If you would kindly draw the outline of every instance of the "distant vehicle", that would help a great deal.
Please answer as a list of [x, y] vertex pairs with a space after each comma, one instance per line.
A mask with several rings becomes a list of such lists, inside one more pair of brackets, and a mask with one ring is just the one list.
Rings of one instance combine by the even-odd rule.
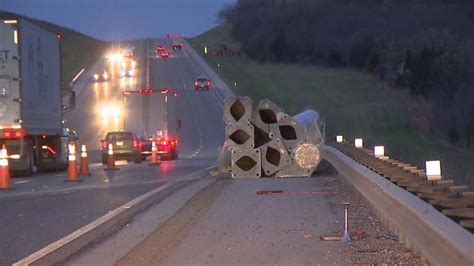
[[[9, 167], [13, 173], [25, 176], [31, 175], [35, 169], [47, 171], [64, 169], [68, 161], [68, 145], [75, 137], [70, 135], [63, 126], [63, 112], [72, 109], [66, 105], [72, 105], [74, 92], [62, 93], [61, 82], [61, 60], [59, 40], [56, 35], [44, 30], [28, 21], [18, 17], [0, 20], [0, 101], [1, 110], [0, 121], [0, 144], [5, 145], [8, 152]], [[64, 104], [67, 97], [71, 102]]]
[[159, 45], [156, 47], [156, 51], [158, 52], [165, 51], [166, 50], [166, 46], [164, 45]]
[[110, 143], [112, 146], [115, 160], [126, 160], [130, 162], [133, 161], [136, 163], [142, 163], [142, 158], [141, 154], [142, 150], [142, 143], [140, 139], [132, 132], [120, 131], [115, 131], [111, 132], [108, 132], [103, 140], [101, 140], [102, 156], [102, 163], [105, 165], [107, 162], [108, 148]]
[[98, 82], [103, 81], [107, 81], [109, 80], [109, 76], [107, 72], [105, 71], [101, 73], [96, 73], [93, 75], [94, 81]]
[[177, 50], [182, 50], [184, 46], [184, 44], [182, 43], [172, 43], [171, 45], [172, 49]]
[[124, 78], [125, 77], [133, 77], [134, 73], [134, 69], [133, 68], [131, 69], [122, 69], [120, 73], [120, 77]]
[[170, 54], [169, 52], [161, 52], [160, 55], [160, 57], [165, 58], [167, 58], [171, 55]]
[[205, 89], [210, 90], [211, 84], [211, 80], [206, 77], [198, 77], [194, 82], [194, 86], [196, 90], [201, 89]]
[[168, 137], [159, 137], [157, 138], [150, 138], [147, 140], [143, 140], [142, 143], [143, 143], [142, 156], [144, 158], [152, 153], [152, 141], [155, 141], [157, 148], [157, 152], [161, 160], [173, 160], [178, 159], [178, 140], [174, 138]]

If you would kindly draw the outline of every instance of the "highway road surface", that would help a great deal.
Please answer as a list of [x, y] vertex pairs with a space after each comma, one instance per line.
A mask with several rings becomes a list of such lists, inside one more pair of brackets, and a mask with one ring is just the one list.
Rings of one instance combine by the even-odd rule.
[[[186, 175], [215, 165], [218, 147], [224, 142], [224, 124], [222, 120], [222, 100], [215, 92], [195, 91], [192, 84], [196, 77], [204, 74], [186, 51], [172, 51], [170, 58], [158, 58], [153, 54], [154, 48], [158, 43], [170, 43], [165, 39], [134, 41], [137, 70], [135, 76], [131, 78], [121, 79], [117, 73], [109, 72], [111, 79], [106, 82], [94, 82], [92, 78], [93, 73], [109, 69], [109, 62], [103, 58], [82, 76], [75, 89], [78, 93], [76, 108], [65, 117], [67, 126], [77, 131], [80, 143], [87, 145], [92, 163], [93, 175], [89, 177], [83, 177], [84, 181], [78, 184], [64, 183], [65, 173], [36, 174], [33, 178], [17, 178], [13, 179], [14, 191], [0, 192], [0, 265], [8, 265], [55, 241], [136, 197], [168, 182], [173, 182]], [[122, 169], [116, 172], [104, 172], [100, 163], [100, 141], [108, 130], [116, 130], [122, 126], [123, 121], [119, 119], [104, 120], [100, 112], [102, 106], [110, 104], [120, 104], [123, 100], [122, 88], [137, 89], [147, 86], [147, 59], [149, 66], [149, 87], [156, 88], [168, 87], [173, 91], [178, 91], [178, 97], [171, 97], [168, 103], [169, 112], [167, 116], [170, 126], [177, 127], [177, 119], [182, 120], [182, 127], [178, 132], [180, 151], [180, 159], [175, 161], [164, 161], [160, 167], [150, 167], [145, 163], [139, 164], [118, 165]], [[141, 104], [130, 99], [126, 106], [125, 126], [139, 132], [143, 130], [144, 123]], [[158, 92], [150, 97], [151, 105], [149, 119], [164, 120], [164, 96]], [[171, 191], [165, 190], [163, 196]], [[183, 183], [176, 182], [177, 186]]]

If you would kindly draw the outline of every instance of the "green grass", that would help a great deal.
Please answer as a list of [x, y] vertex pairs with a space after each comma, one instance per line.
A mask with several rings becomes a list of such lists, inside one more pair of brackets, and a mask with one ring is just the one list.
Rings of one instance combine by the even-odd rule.
[[233, 89], [236, 94], [250, 96], [256, 105], [259, 100], [268, 98], [282, 107], [290, 114], [295, 114], [308, 107], [318, 110], [326, 122], [327, 128], [326, 135], [330, 142], [338, 134], [344, 135], [347, 140], [352, 141], [356, 136], [364, 139], [364, 146], [385, 145], [389, 156], [423, 167], [426, 160], [441, 159], [445, 175], [456, 179], [462, 183], [468, 183], [472, 184], [472, 180], [468, 179], [469, 173], [474, 173], [474, 169], [471, 165], [473, 154], [458, 148], [451, 146], [432, 136], [425, 137], [414, 126], [411, 112], [406, 104], [390, 97], [380, 88], [376, 79], [372, 77], [353, 70], [297, 65], [289, 65], [269, 63], [258, 63], [245, 57], [219, 57], [209, 54], [204, 56], [203, 47], [208, 46], [211, 50], [223, 42], [234, 49], [238, 49], [239, 45], [233, 42], [227, 26], [220, 26], [191, 39], [190, 42], [194, 47]]

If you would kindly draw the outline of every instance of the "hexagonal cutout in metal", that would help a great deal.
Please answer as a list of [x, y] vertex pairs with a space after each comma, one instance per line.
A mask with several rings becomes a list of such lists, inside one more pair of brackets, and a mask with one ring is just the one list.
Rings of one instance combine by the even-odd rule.
[[283, 126], [279, 126], [279, 129], [281, 137], [285, 140], [297, 140], [297, 135], [295, 130], [294, 127], [293, 127], [289, 125], [281, 125]]
[[245, 112], [245, 108], [241, 101], [238, 98], [232, 105], [230, 109], [230, 113], [236, 122], [237, 122], [244, 116]]
[[252, 137], [243, 130], [239, 129], [237, 130], [229, 136], [229, 140], [230, 139], [237, 144], [241, 145], [248, 141], [248, 140]]
[[244, 171], [249, 171], [258, 164], [257, 163], [257, 162], [250, 157], [248, 156], [243, 156], [236, 161], [235, 164], [237, 166]]
[[266, 151], [265, 157], [268, 163], [269, 163], [275, 166], [279, 166], [281, 158], [280, 152], [277, 150], [271, 147], [268, 147]]

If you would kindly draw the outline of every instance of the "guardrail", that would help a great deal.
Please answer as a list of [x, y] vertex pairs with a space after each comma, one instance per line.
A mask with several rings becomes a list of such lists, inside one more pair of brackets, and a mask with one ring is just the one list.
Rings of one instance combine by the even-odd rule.
[[[456, 187], [450, 180], [436, 181], [423, 181], [423, 173], [418, 169], [394, 160], [388, 161], [383, 161], [375, 157], [367, 150], [352, 147], [346, 144], [338, 144], [333, 147], [325, 145], [321, 145], [323, 152], [323, 158], [333, 165], [341, 176], [360, 193], [363, 198], [373, 207], [374, 212], [386, 227], [399, 237], [401, 243], [434, 265], [474, 265], [474, 235], [467, 230], [471, 227], [464, 228], [429, 204], [423, 198], [445, 208], [450, 205], [457, 207], [467, 203], [466, 207], [471, 206], [467, 200], [471, 200], [471, 192], [464, 191], [465, 187]], [[457, 203], [453, 203], [452, 197], [459, 197]]]

